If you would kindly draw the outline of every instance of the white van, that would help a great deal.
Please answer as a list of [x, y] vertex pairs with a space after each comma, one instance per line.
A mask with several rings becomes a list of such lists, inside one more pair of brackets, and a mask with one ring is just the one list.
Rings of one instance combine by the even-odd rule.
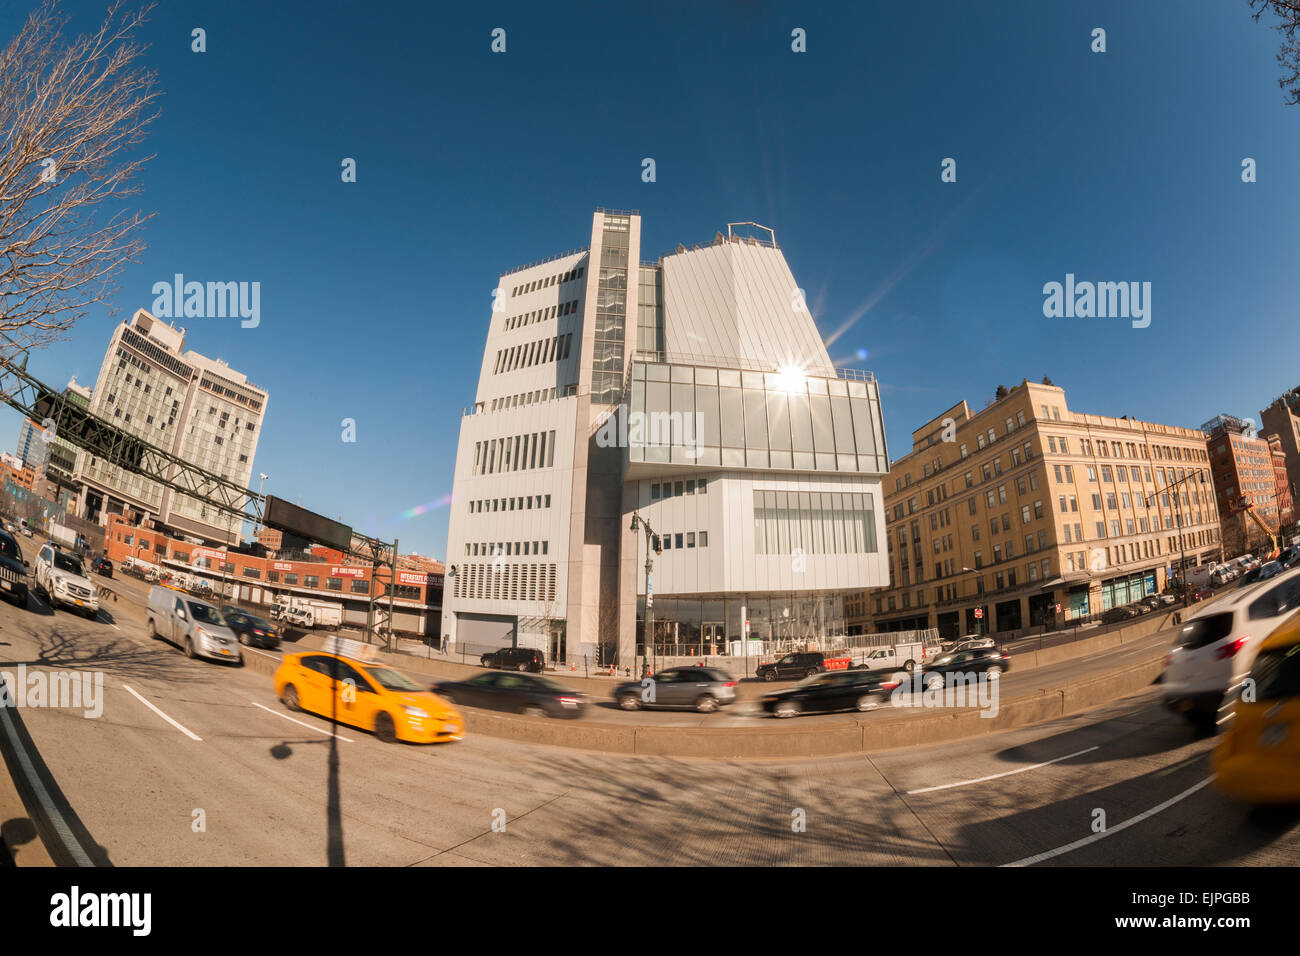
[[151, 639], [168, 641], [183, 649], [187, 657], [193, 658], [199, 656], [243, 665], [239, 638], [225, 623], [216, 607], [175, 589], [161, 585], [154, 585], [149, 594], [146, 627]]
[[1259, 583], [1250, 585], [1198, 611], [1185, 620], [1174, 647], [1166, 659], [1166, 666], [1161, 678], [1163, 700], [1166, 706], [1184, 715], [1193, 725], [1206, 730], [1214, 728], [1239, 692], [1260, 645], [1281, 623], [1300, 608], [1300, 567]]

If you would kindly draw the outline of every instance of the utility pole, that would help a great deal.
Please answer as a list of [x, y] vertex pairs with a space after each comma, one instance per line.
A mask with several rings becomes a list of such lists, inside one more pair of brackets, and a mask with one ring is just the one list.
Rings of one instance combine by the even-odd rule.
[[643, 527], [646, 541], [645, 579], [646, 583], [646, 608], [642, 678], [650, 676], [650, 667], [654, 652], [653, 625], [653, 600], [652, 577], [653, 564], [652, 553], [659, 553], [654, 544], [655, 534], [647, 521], [634, 511], [630, 529], [635, 532]]

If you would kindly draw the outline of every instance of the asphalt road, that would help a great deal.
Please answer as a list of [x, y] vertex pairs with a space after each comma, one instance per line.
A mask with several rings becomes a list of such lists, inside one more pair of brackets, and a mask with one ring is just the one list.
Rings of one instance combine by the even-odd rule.
[[[51, 799], [64, 798], [94, 841], [85, 853], [122, 865], [724, 864], [857, 864], [996, 865], [1013, 863], [1109, 865], [1300, 864], [1300, 810], [1263, 813], [1233, 804], [1207, 787], [1209, 740], [1196, 740], [1180, 720], [1161, 711], [1151, 692], [1087, 714], [961, 742], [868, 755], [807, 760], [735, 761], [616, 756], [474, 737], [438, 748], [380, 744], [368, 734], [282, 709], [265, 675], [185, 658], [173, 648], [148, 642], [131, 603], [111, 603], [97, 622], [49, 612], [32, 600], [29, 611], [0, 605], [0, 660], [105, 672], [103, 714], [95, 720], [67, 708], [14, 709], [48, 768]], [[1099, 811], [1105, 814], [1106, 831], [1094, 832]], [[1042, 681], [1047, 667], [1023, 676]]]

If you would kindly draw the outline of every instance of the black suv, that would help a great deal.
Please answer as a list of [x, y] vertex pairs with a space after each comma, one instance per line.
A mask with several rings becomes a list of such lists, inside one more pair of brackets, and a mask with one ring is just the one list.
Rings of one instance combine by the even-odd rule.
[[91, 568], [93, 572], [109, 578], [113, 577], [113, 566], [111, 561], [106, 557], [101, 556], [95, 558], [91, 563]]
[[756, 676], [767, 681], [808, 677], [823, 672], [825, 668], [825, 656], [821, 653], [806, 652], [788, 654], [774, 662], [762, 664], [757, 668]]
[[481, 664], [485, 667], [539, 673], [545, 669], [545, 660], [544, 655], [539, 649], [515, 647], [513, 648], [504, 648], [482, 655]]
[[0, 530], [0, 596], [22, 608], [27, 608], [27, 565], [23, 557], [20, 546], [12, 535]]

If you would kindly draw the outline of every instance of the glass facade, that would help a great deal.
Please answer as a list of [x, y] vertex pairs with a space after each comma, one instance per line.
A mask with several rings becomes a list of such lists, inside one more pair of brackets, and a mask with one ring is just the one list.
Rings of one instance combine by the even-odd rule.
[[885, 474], [889, 466], [877, 385], [874, 381], [792, 377], [773, 373], [706, 367], [634, 362], [628, 399], [629, 455], [632, 461], [731, 467]]
[[636, 349], [641, 352], [662, 354], [665, 348], [662, 297], [662, 273], [658, 267], [641, 267], [638, 301], [638, 316]]
[[[705, 656], [726, 654], [732, 649], [726, 645], [748, 638], [754, 641], [799, 643], [820, 641], [846, 633], [844, 613], [844, 594], [805, 595], [796, 593], [759, 594], [736, 593], [724, 596], [656, 598], [653, 607], [656, 656]], [[637, 604], [637, 654], [643, 653], [645, 633], [645, 601], [642, 595]]]
[[605, 214], [598, 277], [592, 372], [591, 401], [600, 404], [614, 404], [620, 401], [623, 386], [624, 356], [629, 259], [630, 217]]

